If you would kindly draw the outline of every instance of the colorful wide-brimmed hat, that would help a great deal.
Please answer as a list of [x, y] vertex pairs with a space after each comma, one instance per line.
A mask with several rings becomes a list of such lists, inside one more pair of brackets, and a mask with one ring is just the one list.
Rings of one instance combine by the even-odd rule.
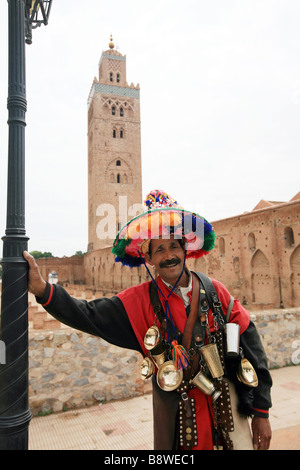
[[143, 211], [122, 227], [115, 239], [113, 244], [112, 253], [116, 256], [115, 261], [132, 267], [139, 266], [144, 263], [144, 256], [148, 251], [149, 244], [150, 240], [160, 238], [167, 239], [172, 237], [185, 240], [186, 258], [199, 258], [209, 252], [214, 246], [216, 236], [212, 226], [204, 218], [197, 214], [183, 209], [176, 201], [162, 190], [153, 190], [148, 194], [144, 203]]

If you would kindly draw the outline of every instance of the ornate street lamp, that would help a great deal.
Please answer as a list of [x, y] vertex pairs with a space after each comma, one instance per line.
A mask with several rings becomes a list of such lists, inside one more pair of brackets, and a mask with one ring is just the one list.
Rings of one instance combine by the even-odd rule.
[[27, 0], [26, 3], [27, 7], [26, 22], [25, 26], [26, 28], [25, 32], [26, 38], [26, 44], [32, 44], [32, 30], [42, 25], [43, 24], [47, 26], [50, 13], [52, 2], [52, 0]]
[[28, 400], [28, 317], [27, 264], [22, 255], [23, 251], [27, 249], [28, 238], [25, 229], [25, 129], [26, 123], [25, 116], [27, 108], [26, 93], [25, 38], [27, 43], [32, 43], [32, 29], [43, 24], [47, 24], [51, 6], [52, 0], [8, 0], [8, 34], [9, 38], [8, 65], [8, 98], [7, 102], [9, 134], [8, 140], [7, 214], [5, 235], [3, 239], [3, 256], [1, 263], [3, 267], [2, 280], [2, 287], [0, 336], [1, 344], [5, 346], [5, 363], [0, 365], [0, 450], [8, 450], [15, 449], [24, 450], [28, 448], [28, 429], [31, 416]]

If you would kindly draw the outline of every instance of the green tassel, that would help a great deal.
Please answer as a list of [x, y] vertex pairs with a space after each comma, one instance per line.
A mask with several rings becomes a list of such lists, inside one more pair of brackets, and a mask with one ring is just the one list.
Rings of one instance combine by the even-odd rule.
[[171, 343], [173, 347], [172, 352], [172, 358], [175, 365], [178, 370], [184, 369], [184, 368], [188, 367], [189, 363], [189, 358], [187, 353], [185, 349], [181, 344], [180, 346], [176, 340], [175, 340]]
[[118, 257], [123, 258], [125, 255], [125, 250], [126, 246], [130, 244], [132, 240], [130, 239], [117, 239], [119, 240], [115, 240], [112, 250], [112, 253]]

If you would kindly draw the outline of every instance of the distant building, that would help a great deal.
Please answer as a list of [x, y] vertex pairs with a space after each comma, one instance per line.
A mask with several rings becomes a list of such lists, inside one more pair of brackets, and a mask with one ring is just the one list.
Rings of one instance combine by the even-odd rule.
[[199, 267], [210, 276], [224, 282], [233, 295], [246, 304], [248, 308], [255, 309], [274, 307], [276, 308], [300, 306], [300, 192], [288, 202], [280, 202], [260, 201], [253, 210], [244, 214], [213, 222], [217, 237], [216, 248], [204, 259], [199, 261]]

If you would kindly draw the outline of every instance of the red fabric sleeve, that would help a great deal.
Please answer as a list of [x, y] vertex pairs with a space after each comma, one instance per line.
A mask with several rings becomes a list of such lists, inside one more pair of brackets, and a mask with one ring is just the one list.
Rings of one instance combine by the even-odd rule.
[[148, 356], [148, 352], [144, 345], [144, 336], [148, 328], [154, 324], [154, 312], [150, 301], [149, 290], [149, 286], [150, 282], [147, 282], [140, 285], [129, 288], [116, 295], [122, 302], [136, 337], [143, 351], [145, 356]]

